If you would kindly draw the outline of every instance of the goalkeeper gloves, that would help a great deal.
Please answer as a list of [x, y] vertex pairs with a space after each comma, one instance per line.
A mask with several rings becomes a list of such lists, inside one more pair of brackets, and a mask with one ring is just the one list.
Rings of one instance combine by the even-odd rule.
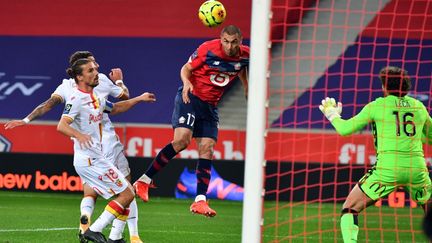
[[342, 111], [342, 103], [340, 102], [339, 101], [336, 105], [336, 102], [334, 98], [325, 97], [327, 98], [323, 99], [321, 103], [322, 103], [319, 107], [319, 108], [324, 115], [325, 115], [327, 119], [331, 122], [336, 118], [340, 118], [341, 117], [340, 115]]

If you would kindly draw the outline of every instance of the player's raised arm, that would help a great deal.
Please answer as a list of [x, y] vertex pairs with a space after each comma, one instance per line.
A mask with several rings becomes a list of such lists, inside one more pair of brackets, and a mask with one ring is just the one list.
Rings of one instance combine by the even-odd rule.
[[192, 76], [192, 72], [193, 68], [191, 64], [188, 62], [181, 68], [180, 75], [181, 79], [183, 83], [183, 89], [182, 94], [183, 102], [187, 104], [188, 103], [190, 103], [189, 95], [189, 92], [192, 92], [194, 87], [190, 81], [190, 77]]
[[[156, 96], [152, 93], [146, 92], [141, 95], [124, 101], [120, 101], [113, 104], [111, 111], [108, 110], [110, 109], [104, 109], [112, 115], [118, 114], [124, 112], [125, 112], [137, 104], [141, 102], [155, 102], [156, 100]], [[110, 106], [108, 100], [106, 106]]]
[[123, 90], [123, 93], [118, 97], [117, 98], [121, 100], [125, 100], [129, 99], [130, 95], [129, 91], [127, 87], [124, 83], [123, 81], [123, 77], [122, 70], [119, 68], [113, 68], [110, 73], [109, 76], [112, 82]]
[[47, 100], [39, 105], [29, 114], [23, 119], [21, 120], [12, 120], [8, 122], [4, 125], [5, 129], [12, 129], [16, 127], [25, 125], [29, 123], [29, 122], [38, 118], [42, 116], [52, 109], [52, 108], [61, 103], [62, 103], [62, 99], [58, 96], [54, 95]]

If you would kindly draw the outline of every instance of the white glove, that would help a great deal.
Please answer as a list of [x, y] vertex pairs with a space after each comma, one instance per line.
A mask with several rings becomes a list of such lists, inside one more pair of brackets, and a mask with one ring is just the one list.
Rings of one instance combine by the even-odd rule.
[[340, 115], [342, 111], [342, 103], [340, 102], [336, 103], [335, 99], [327, 97], [321, 101], [322, 105], [318, 106], [321, 111], [331, 123], [332, 119], [339, 118], [341, 117]]

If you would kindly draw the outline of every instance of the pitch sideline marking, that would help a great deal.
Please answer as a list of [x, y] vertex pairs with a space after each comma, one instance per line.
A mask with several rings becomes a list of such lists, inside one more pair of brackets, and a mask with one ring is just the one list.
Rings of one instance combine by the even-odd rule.
[[50, 231], [56, 231], [73, 230], [78, 230], [78, 228], [76, 227], [66, 227], [64, 228], [46, 228], [28, 229], [0, 229], [0, 233], [5, 232], [33, 232]]

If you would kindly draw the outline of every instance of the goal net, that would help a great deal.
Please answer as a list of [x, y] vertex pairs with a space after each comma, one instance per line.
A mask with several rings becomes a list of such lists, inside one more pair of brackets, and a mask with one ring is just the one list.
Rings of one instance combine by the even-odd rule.
[[[359, 113], [365, 105], [383, 95], [378, 75], [381, 68], [388, 66], [398, 66], [408, 71], [413, 85], [409, 95], [418, 99], [430, 110], [431, 106], [432, 34], [432, 1], [421, 0], [273, 0], [272, 4], [270, 68], [271, 72], [268, 85], [267, 132], [265, 157], [266, 161], [264, 180], [266, 190], [263, 208], [262, 242], [342, 242], [340, 223], [342, 204], [350, 191], [358, 181], [376, 162], [372, 130], [369, 126], [361, 132], [347, 137], [339, 136], [317, 107], [323, 98], [332, 97], [343, 103], [342, 118], [347, 119]], [[398, 190], [358, 214], [359, 242], [427, 242], [421, 230], [423, 212], [404, 190]], [[425, 147], [426, 161], [430, 160], [429, 148]]]

